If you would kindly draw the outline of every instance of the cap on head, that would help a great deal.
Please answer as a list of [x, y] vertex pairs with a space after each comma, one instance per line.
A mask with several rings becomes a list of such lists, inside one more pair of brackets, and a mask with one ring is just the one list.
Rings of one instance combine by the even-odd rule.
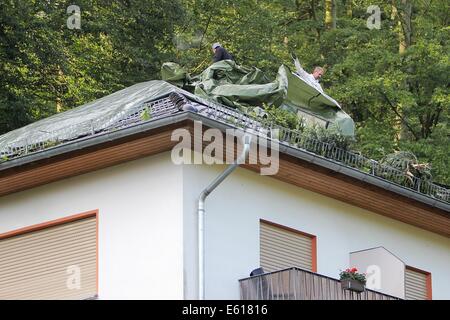
[[212, 46], [213, 49], [216, 49], [217, 47], [221, 47], [220, 43], [214, 43]]

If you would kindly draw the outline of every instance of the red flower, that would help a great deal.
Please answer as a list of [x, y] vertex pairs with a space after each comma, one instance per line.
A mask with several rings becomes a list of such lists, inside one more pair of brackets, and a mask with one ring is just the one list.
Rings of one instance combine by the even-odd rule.
[[358, 269], [354, 267], [350, 267], [352, 268], [348, 268], [344, 271], [341, 271], [339, 275], [340, 276], [340, 280], [352, 279], [360, 282], [364, 284], [366, 283], [366, 274], [364, 273], [357, 273]]

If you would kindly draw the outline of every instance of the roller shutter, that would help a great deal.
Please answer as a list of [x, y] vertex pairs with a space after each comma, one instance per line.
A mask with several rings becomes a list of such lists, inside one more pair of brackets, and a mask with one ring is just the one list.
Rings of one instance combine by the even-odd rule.
[[292, 231], [261, 221], [260, 224], [260, 264], [266, 272], [270, 272], [291, 267], [299, 267], [307, 270], [312, 271], [312, 238], [296, 232]]
[[427, 285], [427, 274], [406, 268], [405, 271], [405, 296], [407, 300], [425, 300], [428, 298]]
[[96, 258], [96, 216], [90, 217], [26, 233], [0, 240], [0, 299], [83, 299], [95, 296], [97, 289], [96, 279], [97, 275]]

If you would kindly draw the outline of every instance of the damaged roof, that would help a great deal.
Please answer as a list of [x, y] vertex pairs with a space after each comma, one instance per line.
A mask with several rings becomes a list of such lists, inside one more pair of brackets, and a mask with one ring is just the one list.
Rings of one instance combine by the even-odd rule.
[[44, 119], [0, 136], [0, 176], [3, 171], [66, 152], [72, 148], [82, 148], [84, 143], [91, 145], [102, 142], [106, 136], [111, 140], [111, 133], [124, 132], [131, 127], [134, 132], [147, 130], [151, 127], [174, 122], [183, 119], [208, 121], [209, 125], [223, 130], [227, 128], [239, 128], [270, 137], [272, 129], [279, 129], [280, 152], [304, 160], [365, 182], [450, 213], [450, 190], [429, 182], [417, 179], [413, 185], [419, 188], [408, 187], [398, 183], [399, 178], [404, 178], [405, 173], [354, 153], [340, 149], [322, 142], [309, 139], [302, 139], [301, 133], [285, 128], [269, 124], [242, 111], [226, 107], [215, 102], [204, 99], [163, 81], [155, 80], [137, 84], [71, 110]]

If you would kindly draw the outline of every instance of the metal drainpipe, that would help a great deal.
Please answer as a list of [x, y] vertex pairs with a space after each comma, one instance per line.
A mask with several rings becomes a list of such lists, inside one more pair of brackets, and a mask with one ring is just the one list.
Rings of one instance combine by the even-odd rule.
[[205, 290], [205, 273], [205, 260], [204, 239], [205, 229], [204, 231], [205, 208], [205, 201], [208, 195], [211, 194], [214, 189], [242, 163], [244, 164], [250, 149], [251, 137], [252, 136], [246, 135], [244, 137], [244, 145], [242, 154], [229, 166], [217, 177], [212, 181], [210, 185], [201, 192], [199, 196], [197, 212], [198, 214], [198, 296], [199, 300], [204, 300]]

